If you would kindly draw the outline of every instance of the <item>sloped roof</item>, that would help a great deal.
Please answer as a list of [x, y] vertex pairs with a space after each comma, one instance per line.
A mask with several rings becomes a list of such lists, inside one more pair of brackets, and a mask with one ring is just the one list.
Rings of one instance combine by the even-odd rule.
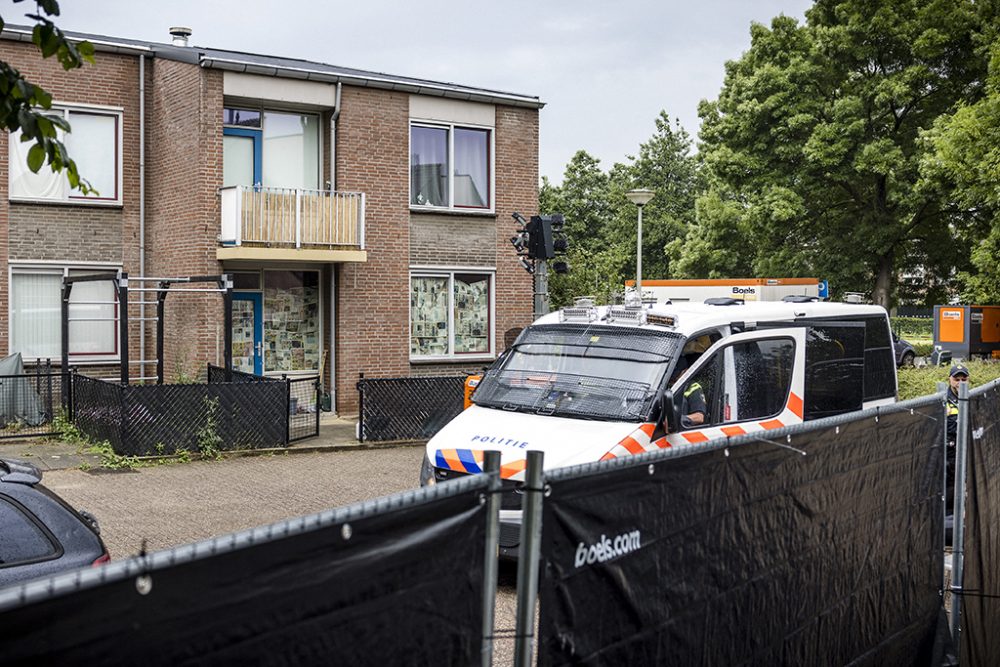
[[[96, 50], [149, 56], [198, 64], [203, 67], [261, 75], [393, 90], [439, 97], [540, 109], [545, 105], [538, 97], [509, 92], [344, 67], [308, 60], [196, 46], [182, 46], [85, 33], [64, 31], [70, 39], [93, 42]], [[31, 41], [32, 26], [5, 25], [1, 38], [25, 41]]]

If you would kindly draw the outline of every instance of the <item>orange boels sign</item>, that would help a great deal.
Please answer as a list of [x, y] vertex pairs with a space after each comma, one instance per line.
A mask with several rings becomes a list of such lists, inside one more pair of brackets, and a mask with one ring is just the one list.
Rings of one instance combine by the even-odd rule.
[[939, 338], [940, 342], [960, 343], [964, 342], [965, 324], [965, 308], [941, 308], [939, 312]]

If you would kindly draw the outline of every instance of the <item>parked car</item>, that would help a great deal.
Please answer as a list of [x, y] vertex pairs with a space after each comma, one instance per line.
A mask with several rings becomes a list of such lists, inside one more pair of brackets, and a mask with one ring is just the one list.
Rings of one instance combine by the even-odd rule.
[[37, 467], [25, 462], [0, 458], [0, 587], [84, 566], [96, 566], [108, 561], [109, 554], [100, 536], [100, 530], [96, 519], [87, 512], [76, 510], [41, 483], [42, 474]]
[[893, 331], [893, 344], [897, 367], [910, 366], [914, 366], [915, 352], [914, 347], [907, 341], [901, 338]]

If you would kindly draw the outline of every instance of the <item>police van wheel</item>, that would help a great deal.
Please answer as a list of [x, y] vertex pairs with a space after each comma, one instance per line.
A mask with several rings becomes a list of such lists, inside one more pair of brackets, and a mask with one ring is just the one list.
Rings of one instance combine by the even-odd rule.
[[913, 352], [908, 352], [903, 355], [901, 362], [901, 366], [910, 367], [914, 366], [914, 362], [915, 356]]

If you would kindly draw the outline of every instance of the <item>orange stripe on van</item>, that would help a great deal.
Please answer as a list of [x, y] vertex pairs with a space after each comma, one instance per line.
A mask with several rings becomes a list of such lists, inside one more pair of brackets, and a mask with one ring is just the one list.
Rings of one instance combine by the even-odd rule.
[[604, 461], [613, 459], [617, 458], [617, 456], [611, 452], [607, 453], [601, 457], [600, 461]]
[[760, 422], [760, 424], [765, 430], [769, 430], [783, 427], [785, 425], [779, 420], [776, 419], [763, 422]]
[[440, 450], [440, 454], [451, 470], [455, 471], [466, 472], [466, 468], [459, 458], [456, 449], [447, 449], [445, 450]]
[[747, 432], [742, 428], [738, 426], [732, 426], [728, 427], [721, 427], [722, 432], [729, 436], [743, 435]]
[[708, 441], [710, 439], [705, 435], [698, 431], [688, 433], [682, 433], [682, 436], [691, 443], [695, 443]]
[[641, 430], [649, 437], [652, 438], [653, 433], [655, 430], [655, 424], [651, 423], [644, 423], [638, 428]]
[[507, 479], [517, 474], [526, 468], [526, 459], [516, 461], [502, 465], [500, 471], [502, 479]]
[[645, 451], [641, 444], [631, 437], [626, 437], [618, 444], [625, 448], [630, 454], [639, 454]]
[[787, 407], [798, 417], [802, 420], [803, 412], [803, 403], [802, 398], [791, 392], [789, 396]]

